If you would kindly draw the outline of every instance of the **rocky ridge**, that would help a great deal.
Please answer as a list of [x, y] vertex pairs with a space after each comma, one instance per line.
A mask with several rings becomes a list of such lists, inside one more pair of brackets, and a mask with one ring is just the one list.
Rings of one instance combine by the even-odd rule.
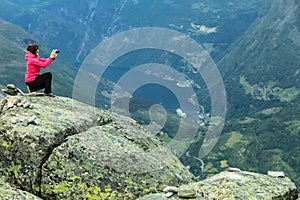
[[9, 95], [0, 100], [0, 149], [1, 153], [0, 160], [0, 199], [123, 199], [135, 199], [139, 198], [144, 200], [157, 199], [184, 199], [188, 198], [201, 199], [243, 199], [247, 198], [260, 199], [297, 199], [298, 193], [295, 184], [282, 173], [271, 172], [267, 175], [251, 173], [232, 168], [227, 172], [223, 172], [215, 176], [196, 183], [194, 178], [173, 153], [167, 145], [149, 133], [132, 119], [118, 115], [109, 111], [95, 108], [67, 98], [58, 96], [54, 98], [43, 96]]
[[8, 96], [0, 101], [0, 149], [2, 153], [0, 157], [0, 174], [6, 178], [7, 182], [17, 188], [34, 194], [44, 199], [88, 199], [108, 197], [112, 199], [134, 199], [147, 193], [159, 191], [167, 185], [176, 185], [191, 182], [193, 177], [172, 152], [169, 147], [149, 133], [132, 119], [124, 117], [77, 102], [65, 97], [27, 96]]

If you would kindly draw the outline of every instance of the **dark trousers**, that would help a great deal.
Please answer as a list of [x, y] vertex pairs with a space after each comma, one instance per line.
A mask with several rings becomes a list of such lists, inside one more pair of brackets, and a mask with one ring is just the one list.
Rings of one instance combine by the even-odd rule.
[[49, 72], [42, 74], [37, 77], [34, 81], [25, 83], [29, 86], [30, 92], [39, 91], [37, 90], [45, 89], [44, 92], [44, 93], [48, 94], [52, 93], [51, 86], [52, 78], [52, 74]]

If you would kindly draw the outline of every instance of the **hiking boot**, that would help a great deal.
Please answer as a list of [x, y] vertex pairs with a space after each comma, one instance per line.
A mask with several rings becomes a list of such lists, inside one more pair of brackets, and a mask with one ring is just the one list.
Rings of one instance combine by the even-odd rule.
[[52, 97], [56, 97], [51, 93], [45, 93], [45, 96]]

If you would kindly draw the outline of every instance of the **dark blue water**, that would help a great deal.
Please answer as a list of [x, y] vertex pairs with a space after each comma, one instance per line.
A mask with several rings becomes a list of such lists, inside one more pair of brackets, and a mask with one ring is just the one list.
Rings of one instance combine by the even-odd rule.
[[119, 82], [118, 81], [122, 76], [123, 75], [131, 69], [126, 68], [116, 67], [108, 67], [103, 74], [103, 77], [115, 83]]
[[[162, 105], [165, 109], [173, 113], [176, 113], [176, 109], [179, 108], [179, 103], [175, 95], [167, 88], [161, 85], [155, 84], [146, 84], [148, 85], [144, 85], [139, 88], [132, 94], [133, 98], [144, 99], [153, 102], [154, 104], [158, 104]], [[104, 78], [106, 78], [115, 83], [119, 82], [118, 81], [122, 76], [123, 75], [131, 69], [125, 68], [114, 67], [110, 67], [108, 68], [107, 68], [103, 75]]]
[[146, 99], [155, 103], [155, 104], [159, 104], [161, 105], [167, 110], [171, 112], [176, 113], [176, 109], [180, 107], [179, 104], [179, 103], [175, 95], [167, 88], [163, 86], [156, 84], [149, 84], [141, 87], [134, 92], [133, 95], [134, 98], [141, 98]]

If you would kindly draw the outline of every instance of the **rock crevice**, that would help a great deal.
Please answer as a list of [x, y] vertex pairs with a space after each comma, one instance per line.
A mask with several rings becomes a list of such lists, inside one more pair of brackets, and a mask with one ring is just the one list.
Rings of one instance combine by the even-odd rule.
[[117, 195], [131, 199], [153, 191], [158, 191], [162, 187], [169, 184], [176, 185], [190, 182], [194, 178], [171, 151], [169, 147], [149, 133], [132, 119], [118, 115], [109, 111], [98, 109], [64, 97], [58, 97], [52, 98], [44, 96], [20, 96], [8, 96], [1, 101], [1, 122], [0, 149], [3, 153], [0, 157], [0, 175], [8, 177], [8, 182], [17, 183], [23, 189], [46, 199], [87, 198], [94, 195], [96, 196], [107, 195], [113, 198]]

